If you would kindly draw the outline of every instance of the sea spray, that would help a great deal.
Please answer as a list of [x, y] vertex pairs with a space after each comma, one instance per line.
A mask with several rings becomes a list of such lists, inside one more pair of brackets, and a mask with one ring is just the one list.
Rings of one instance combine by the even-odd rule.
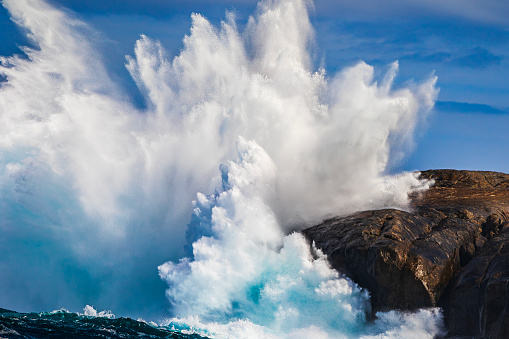
[[[244, 29], [240, 31], [231, 12], [217, 28], [200, 14], [193, 14], [190, 34], [184, 38], [181, 52], [173, 58], [158, 41], [143, 35], [135, 44], [134, 55], [127, 58], [127, 68], [144, 97], [147, 107], [140, 110], [113, 80], [105, 66], [92, 29], [69, 14], [41, 0], [3, 0], [14, 21], [27, 31], [33, 47], [23, 47], [24, 56], [1, 57], [0, 73], [7, 79], [0, 86], [0, 176], [2, 247], [8, 255], [1, 259], [0, 293], [5, 306], [24, 309], [82, 308], [87, 303], [122, 314], [154, 316], [165, 310], [164, 285], [157, 277], [156, 266], [167, 283], [172, 316], [200, 316], [203, 321], [228, 326], [242, 320], [279, 335], [314, 329], [315, 333], [369, 332], [363, 316], [369, 304], [365, 291], [329, 268], [319, 250], [312, 254], [302, 237], [293, 231], [333, 215], [389, 206], [406, 208], [409, 193], [428, 186], [409, 173], [391, 176], [386, 173], [396, 154], [405, 151], [419, 122], [432, 107], [437, 94], [435, 76], [417, 85], [393, 89], [393, 82], [399, 64], [394, 63], [385, 77], [377, 80], [373, 67], [361, 62], [332, 76], [314, 67], [311, 56], [314, 32], [307, 13], [309, 2], [298, 0], [262, 1]], [[403, 315], [386, 327], [406, 326]], [[432, 324], [439, 316], [429, 313]]]
[[[169, 325], [193, 324], [196, 333], [221, 338], [301, 338], [322, 336], [326, 338], [374, 336], [382, 338], [400, 337], [403, 333], [418, 332], [421, 337], [432, 337], [440, 332], [440, 313], [436, 311], [422, 311], [418, 314], [378, 313], [379, 320], [372, 324], [367, 321], [370, 316], [369, 294], [357, 285], [331, 268], [322, 252], [307, 243], [304, 237], [296, 232], [283, 237], [282, 228], [263, 198], [274, 194], [275, 168], [265, 152], [255, 143], [240, 138], [238, 142], [238, 160], [221, 167], [223, 180], [222, 187], [208, 197], [198, 192], [193, 217], [188, 227], [193, 233], [192, 255], [175, 263], [169, 262], [159, 267], [160, 276], [170, 284], [167, 294], [171, 301], [174, 314], [185, 318], [169, 320]], [[196, 235], [203, 231], [202, 237]]]

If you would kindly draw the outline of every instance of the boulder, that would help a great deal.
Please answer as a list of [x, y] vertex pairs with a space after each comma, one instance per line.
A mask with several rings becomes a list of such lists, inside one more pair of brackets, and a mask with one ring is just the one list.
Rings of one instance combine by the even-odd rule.
[[409, 310], [425, 307], [442, 306], [450, 333], [456, 335], [481, 335], [505, 338], [509, 327], [507, 308], [509, 297], [507, 283], [509, 259], [505, 251], [509, 251], [507, 246], [509, 211], [509, 175], [503, 173], [445, 170], [431, 170], [420, 173], [422, 178], [435, 180], [434, 186], [423, 194], [413, 196], [410, 212], [391, 209], [361, 212], [348, 216], [333, 218], [303, 231], [304, 235], [327, 255], [332, 266], [348, 275], [361, 286], [370, 291], [373, 311], [396, 309]]

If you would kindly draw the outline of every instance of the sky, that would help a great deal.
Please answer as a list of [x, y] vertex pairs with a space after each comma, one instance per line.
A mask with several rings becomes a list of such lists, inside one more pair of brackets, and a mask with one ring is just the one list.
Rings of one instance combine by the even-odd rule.
[[[317, 0], [310, 11], [311, 21], [315, 29], [315, 45], [312, 52], [315, 69], [323, 67], [329, 75], [362, 60], [382, 72], [394, 61], [399, 61], [400, 70], [395, 86], [422, 81], [434, 73], [438, 78], [437, 86], [440, 91], [435, 109], [419, 129], [412, 152], [390, 170], [394, 172], [445, 168], [509, 172], [509, 81], [509, 2], [501, 0], [475, 1], [462, 0], [417, 2], [408, 0], [378, 1], [374, 0], [346, 1]], [[193, 12], [202, 14], [216, 25], [225, 17], [226, 11], [234, 11], [239, 27], [245, 24], [249, 16], [256, 8], [256, 0], [218, 0], [214, 1], [196, 0], [106, 0], [96, 1], [50, 0], [53, 4], [66, 8], [75, 16], [84, 21], [97, 32], [96, 41], [105, 57], [105, 61], [112, 76], [141, 104], [142, 99], [124, 66], [126, 55], [133, 55], [134, 44], [141, 33], [159, 40], [172, 55], [176, 55], [182, 47], [182, 39], [189, 31], [191, 23], [190, 17]], [[0, 7], [0, 55], [19, 53], [18, 45], [26, 44], [23, 33], [10, 21], [5, 9]]]

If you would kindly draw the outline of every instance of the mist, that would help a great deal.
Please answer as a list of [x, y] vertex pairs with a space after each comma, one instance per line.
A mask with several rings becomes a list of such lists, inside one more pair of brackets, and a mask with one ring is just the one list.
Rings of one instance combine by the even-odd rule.
[[[351, 281], [329, 268], [324, 256], [313, 252], [303, 238], [293, 232], [332, 216], [385, 207], [407, 208], [408, 194], [430, 186], [412, 173], [390, 174], [390, 168], [412, 149], [414, 131], [430, 111], [438, 94], [435, 77], [404, 87], [392, 88], [399, 64], [395, 61], [380, 78], [372, 66], [362, 62], [330, 76], [313, 62], [315, 32], [308, 17], [309, 2], [301, 0], [262, 1], [241, 30], [232, 12], [216, 27], [200, 14], [192, 14], [192, 25], [179, 53], [173, 57], [156, 38], [140, 35], [124, 64], [145, 101], [142, 109], [111, 75], [96, 42], [98, 33], [66, 11], [39, 0], [3, 0], [14, 22], [24, 29], [32, 45], [23, 48], [23, 55], [0, 57], [0, 72], [7, 80], [0, 84], [0, 202], [3, 257], [0, 261], [0, 301], [3, 307], [29, 311], [65, 308], [75, 312], [89, 305], [121, 315], [144, 318], [197, 316], [205, 323], [237, 324], [231, 319], [243, 319], [282, 334], [319, 327], [324, 334], [336, 333], [344, 325], [355, 333], [364, 333], [369, 296]], [[337, 307], [349, 310], [337, 319], [337, 311], [319, 324], [316, 314]], [[431, 333], [439, 316], [432, 312], [423, 318], [432, 319]], [[317, 307], [306, 314], [302, 306], [312, 301]], [[279, 292], [288, 281], [295, 281], [294, 288]], [[388, 326], [404, 326], [406, 317], [400, 319]]]

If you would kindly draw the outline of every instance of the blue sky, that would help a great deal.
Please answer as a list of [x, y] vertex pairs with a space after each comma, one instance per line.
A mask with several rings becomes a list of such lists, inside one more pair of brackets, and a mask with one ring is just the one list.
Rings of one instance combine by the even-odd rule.
[[[400, 62], [399, 84], [423, 80], [434, 72], [438, 77], [439, 96], [436, 108], [418, 134], [414, 151], [393, 170], [425, 170], [431, 168], [446, 168], [509, 171], [509, 80], [509, 2], [498, 0], [479, 1], [453, 0], [445, 2], [436, 0], [421, 2], [406, 0], [378, 1], [374, 0], [346, 1], [317, 0], [310, 17], [316, 31], [316, 42], [314, 60], [316, 67], [324, 66], [329, 74], [362, 60], [382, 70], [395, 60]], [[219, 0], [215, 1], [195, 0], [105, 0], [97, 1], [51, 0], [52, 3], [69, 9], [96, 30], [109, 67], [115, 78], [136, 96], [136, 90], [123, 66], [126, 54], [133, 54], [134, 44], [140, 33], [160, 40], [173, 56], [177, 54], [182, 45], [182, 39], [190, 27], [190, 13], [200, 13], [216, 24], [224, 17], [226, 9], [235, 11], [240, 26], [256, 8], [256, 0]], [[5, 9], [0, 8], [1, 37], [0, 55], [10, 55], [19, 51], [16, 46], [25, 43], [23, 35], [9, 19]]]

